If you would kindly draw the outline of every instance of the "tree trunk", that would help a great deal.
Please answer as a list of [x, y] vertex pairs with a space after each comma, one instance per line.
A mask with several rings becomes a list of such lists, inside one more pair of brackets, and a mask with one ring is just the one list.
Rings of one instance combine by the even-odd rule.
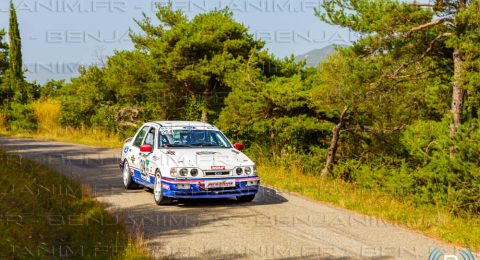
[[203, 123], [206, 123], [207, 121], [207, 113], [206, 108], [203, 108], [202, 110], [202, 114], [201, 119]]
[[[209, 98], [210, 94], [215, 87], [214, 88], [214, 84], [212, 88], [212, 84], [209, 84], [204, 90], [202, 94], [202, 100], [201, 98], [202, 106], [202, 113], [201, 118], [202, 122], [206, 123], [208, 118], [207, 114]], [[212, 81], [212, 78], [209, 80]]]
[[272, 130], [270, 137], [270, 141], [271, 147], [272, 156], [275, 160], [277, 155], [276, 150], [276, 145], [275, 141], [276, 135], [275, 137], [275, 132]]
[[[453, 121], [451, 125], [450, 134], [450, 138], [453, 138], [458, 130], [462, 123], [462, 118], [464, 101], [466, 93], [464, 86], [464, 73], [465, 67], [463, 59], [463, 54], [459, 50], [455, 49], [453, 54], [454, 72], [453, 86], [452, 97], [452, 105], [451, 109], [453, 118]], [[456, 149], [452, 147], [454, 152]]]
[[336, 153], [338, 148], [338, 144], [340, 132], [341, 128], [342, 129], [344, 122], [343, 120], [348, 109], [348, 107], [345, 107], [340, 116], [339, 121], [334, 127], [332, 130], [332, 137], [330, 145], [328, 149], [328, 152], [326, 160], [325, 165], [321, 172], [321, 176], [325, 176], [331, 169], [331, 168], [335, 161]]

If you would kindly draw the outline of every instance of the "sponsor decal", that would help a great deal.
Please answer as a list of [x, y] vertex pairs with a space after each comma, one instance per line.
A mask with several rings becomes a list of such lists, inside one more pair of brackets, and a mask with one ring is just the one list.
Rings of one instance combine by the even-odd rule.
[[146, 161], [146, 166], [149, 166], [149, 162], [151, 161], [147, 160]]
[[170, 190], [170, 185], [166, 184], [162, 184], [162, 188], [168, 190]]
[[166, 153], [170, 155], [175, 155], [175, 151], [169, 150], [168, 149]]
[[154, 161], [158, 161], [160, 158], [156, 156], [153, 156], [152, 159]]
[[205, 181], [205, 187], [206, 189], [213, 188], [220, 188], [231, 187], [235, 187], [235, 180], [223, 180], [221, 181]]
[[124, 153], [127, 153], [129, 151], [129, 147], [127, 146], [125, 146], [124, 151]]
[[[211, 166], [211, 170], [225, 170], [225, 166]], [[217, 172], [216, 174], [218, 175]]]
[[132, 154], [131, 161], [134, 162], [135, 162], [135, 158]]
[[190, 130], [197, 129], [193, 126], [183, 126], [183, 129]]
[[172, 130], [165, 127], [160, 127], [159, 129], [161, 133], [161, 134], [166, 135], [168, 135], [172, 133]]

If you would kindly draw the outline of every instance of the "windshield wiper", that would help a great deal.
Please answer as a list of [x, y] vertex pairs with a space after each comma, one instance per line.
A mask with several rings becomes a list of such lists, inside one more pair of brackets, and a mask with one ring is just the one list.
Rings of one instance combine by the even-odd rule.
[[224, 147], [216, 144], [210, 143], [193, 143], [195, 144], [191, 144], [191, 146], [203, 146], [208, 147], [206, 146], [211, 147]]
[[165, 144], [164, 147], [189, 147], [189, 145], [181, 144]]

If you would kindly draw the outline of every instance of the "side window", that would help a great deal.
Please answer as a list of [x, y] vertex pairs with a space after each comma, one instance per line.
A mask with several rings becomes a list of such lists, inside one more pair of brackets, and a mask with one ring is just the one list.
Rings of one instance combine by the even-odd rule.
[[143, 144], [146, 145], [150, 145], [153, 149], [154, 144], [155, 128], [151, 128], [146, 137]]
[[141, 144], [149, 128], [149, 126], [144, 126], [146, 127], [143, 127], [136, 137], [136, 138], [133, 143], [134, 146], [139, 147], [140, 147]]

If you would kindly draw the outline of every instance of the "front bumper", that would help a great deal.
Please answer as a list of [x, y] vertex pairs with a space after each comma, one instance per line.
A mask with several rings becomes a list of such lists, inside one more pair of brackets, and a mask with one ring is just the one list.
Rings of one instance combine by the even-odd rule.
[[[214, 189], [205, 189], [204, 184], [205, 180], [224, 180], [220, 178], [213, 179], [211, 178], [205, 179], [207, 178], [188, 180], [182, 180], [171, 178], [164, 178], [162, 180], [162, 184], [163, 196], [177, 199], [186, 198], [226, 198], [239, 196], [254, 195], [258, 192], [260, 181], [259, 177], [232, 178], [230, 179], [235, 179], [235, 187]], [[184, 185], [190, 186], [187, 188], [181, 188], [186, 186]]]

